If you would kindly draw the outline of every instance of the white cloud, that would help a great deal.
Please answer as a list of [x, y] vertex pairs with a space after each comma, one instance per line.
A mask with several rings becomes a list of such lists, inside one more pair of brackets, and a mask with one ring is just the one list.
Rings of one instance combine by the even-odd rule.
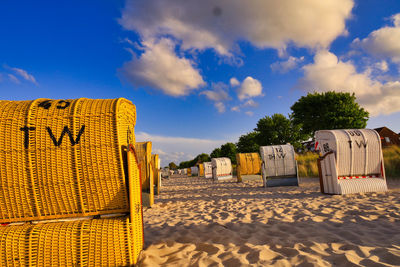
[[168, 35], [182, 41], [182, 50], [193, 49], [203, 50], [210, 47], [222, 55], [231, 55], [235, 43], [240, 40], [247, 41], [260, 48], [275, 48], [283, 51], [289, 43], [301, 47], [315, 48], [326, 47], [339, 36], [347, 33], [345, 26], [346, 20], [351, 17], [351, 11], [354, 5], [353, 0], [283, 0], [277, 1], [255, 0], [250, 1], [236, 0], [206, 0], [200, 1], [166, 0], [127, 0], [119, 22], [125, 29], [137, 31], [144, 40], [156, 39]]
[[212, 90], [207, 90], [200, 93], [200, 95], [204, 95], [210, 100], [215, 101], [214, 105], [218, 111], [220, 113], [224, 113], [226, 109], [225, 104], [222, 102], [231, 100], [231, 98], [228, 93], [227, 91], [229, 86], [221, 82], [217, 82], [219, 83], [212, 83], [211, 88], [212, 86]]
[[255, 114], [251, 111], [246, 111], [245, 114], [249, 116], [253, 116]]
[[212, 90], [207, 90], [200, 93], [200, 95], [205, 95], [209, 100], [218, 101], [226, 101], [231, 99], [228, 94], [227, 92], [228, 86], [225, 84], [221, 82], [217, 83], [212, 83]]
[[272, 71], [276, 72], [285, 73], [297, 67], [299, 64], [300, 63], [304, 61], [304, 57], [303, 56], [298, 58], [291, 56], [285, 61], [281, 61], [275, 62], [274, 63], [270, 65]]
[[233, 76], [230, 80], [230, 85], [233, 87], [239, 86], [240, 84], [240, 82], [234, 77]]
[[13, 82], [17, 84], [20, 84], [21, 83], [18, 78], [14, 75], [12, 74], [8, 74], [9, 79]]
[[175, 96], [181, 96], [186, 95], [200, 87], [206, 84], [203, 79], [198, 70], [194, 68], [193, 64], [189, 59], [178, 57], [175, 53], [175, 44], [169, 39], [164, 38], [156, 42], [143, 42], [146, 51], [138, 58], [134, 57], [122, 67], [122, 72], [128, 81], [136, 87], [151, 87], [159, 90], [168, 95]]
[[246, 107], [254, 107], [254, 108], [259, 106], [259, 104], [253, 100], [251, 99], [248, 100], [241, 106]]
[[314, 58], [314, 63], [303, 66], [304, 76], [300, 82], [300, 86], [308, 92], [316, 91], [320, 92], [335, 91], [355, 93], [358, 102], [370, 112], [372, 116], [383, 114], [388, 114], [400, 111], [400, 82], [398, 81], [383, 83], [377, 80], [373, 79], [368, 71], [363, 73], [358, 73], [352, 62], [344, 62], [338, 59], [336, 55], [328, 51], [319, 51]]
[[225, 104], [221, 102], [216, 102], [214, 105], [217, 109], [219, 113], [224, 113], [226, 109]]
[[29, 81], [37, 85], [37, 82], [34, 76], [30, 74], [26, 71], [22, 69], [18, 68], [10, 68], [10, 70], [11, 70], [18, 75], [27, 81]]
[[235, 106], [231, 108], [231, 111], [240, 112], [240, 107], [239, 106]]
[[166, 166], [170, 162], [174, 161], [177, 165], [182, 161], [192, 160], [196, 155], [203, 153], [209, 154], [214, 149], [230, 140], [216, 140], [193, 138], [179, 137], [156, 135], [151, 134], [144, 132], [136, 132], [136, 142], [148, 141], [152, 141], [152, 149], [153, 153], [158, 153], [160, 156], [162, 166]]
[[381, 61], [376, 63], [375, 64], [375, 68], [383, 72], [387, 72], [389, 69], [388, 63], [384, 60]]
[[243, 99], [259, 96], [263, 95], [262, 94], [262, 86], [260, 82], [256, 79], [252, 78], [253, 77], [248, 76], [242, 83], [239, 89], [238, 90], [238, 98], [241, 100], [245, 100]]
[[361, 40], [357, 38], [353, 41], [353, 46], [360, 47], [365, 51], [370, 54], [379, 58], [390, 58], [393, 62], [400, 63], [400, 13], [397, 14], [392, 16], [391, 19], [393, 23], [393, 26], [386, 26], [372, 32], [365, 38]]

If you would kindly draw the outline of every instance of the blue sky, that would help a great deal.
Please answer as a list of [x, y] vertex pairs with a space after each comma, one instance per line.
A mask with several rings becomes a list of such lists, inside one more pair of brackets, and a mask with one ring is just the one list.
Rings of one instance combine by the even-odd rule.
[[59, 99], [84, 97], [93, 98], [107, 98], [124, 97], [136, 104], [138, 117], [136, 131], [138, 141], [153, 140], [153, 151], [159, 153], [164, 165], [171, 161], [187, 160], [202, 152], [210, 153], [212, 149], [228, 141], [237, 141], [239, 136], [252, 130], [261, 117], [278, 113], [288, 114], [293, 103], [306, 92], [331, 90], [354, 92], [362, 106], [371, 112], [368, 128], [386, 126], [400, 133], [400, 0], [298, 0], [264, 1], [215, 0], [193, 1], [175, 0], [91, 1], [5, 1], [0, 3], [0, 99], [21, 100], [41, 97]]

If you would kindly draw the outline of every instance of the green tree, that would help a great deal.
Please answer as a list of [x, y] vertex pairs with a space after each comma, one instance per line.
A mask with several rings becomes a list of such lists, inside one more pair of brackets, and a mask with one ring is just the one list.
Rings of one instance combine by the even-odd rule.
[[187, 168], [191, 167], [192, 165], [191, 166], [191, 161], [184, 161], [180, 163], [178, 168], [180, 169]]
[[200, 163], [207, 162], [211, 161], [211, 159], [209, 155], [205, 153], [204, 153], [197, 155], [194, 159], [193, 161], [194, 163], [193, 167], [196, 163]]
[[310, 93], [302, 97], [290, 107], [293, 112], [291, 116], [294, 123], [301, 126], [302, 133], [310, 137], [314, 135], [315, 131], [326, 129], [358, 129], [365, 128], [369, 117], [369, 113], [357, 104], [355, 94], [330, 91], [332, 92], [320, 93]]
[[170, 162], [169, 164], [169, 168], [173, 170], [176, 170], [177, 169], [177, 165], [173, 162]]
[[234, 164], [236, 164], [236, 158], [237, 148], [235, 144], [229, 142], [225, 144], [223, 144], [220, 148], [221, 152], [221, 156], [224, 157], [230, 158], [231, 162]]
[[220, 148], [216, 148], [211, 152], [210, 157], [212, 158], [216, 158], [221, 157], [222, 153], [221, 155], [221, 150]]
[[240, 153], [247, 153], [258, 152], [260, 147], [257, 142], [258, 137], [259, 133], [257, 132], [251, 132], [244, 135], [240, 136], [238, 141], [236, 145], [237, 145], [237, 151]]
[[272, 145], [277, 145], [289, 143], [296, 148], [301, 147], [301, 141], [305, 140], [307, 137], [300, 132], [300, 125], [294, 124], [292, 120], [287, 118], [281, 114], [274, 114], [270, 117], [266, 116], [262, 118], [257, 122], [257, 126], [254, 130], [258, 132], [257, 139], [257, 144], [261, 146]]

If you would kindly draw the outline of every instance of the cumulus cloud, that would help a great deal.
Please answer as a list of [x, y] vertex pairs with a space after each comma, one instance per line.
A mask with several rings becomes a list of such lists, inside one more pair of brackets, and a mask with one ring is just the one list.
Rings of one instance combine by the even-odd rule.
[[298, 58], [296, 57], [290, 56], [286, 61], [282, 61], [274, 62], [274, 63], [270, 65], [271, 70], [275, 72], [284, 73], [285, 73], [297, 67], [300, 63], [304, 61], [304, 57], [303, 56]]
[[302, 88], [309, 92], [316, 91], [320, 92], [335, 91], [355, 93], [358, 102], [370, 112], [372, 116], [383, 114], [388, 114], [400, 111], [400, 81], [394, 81], [383, 83], [371, 77], [369, 72], [359, 73], [351, 61], [345, 62], [338, 59], [336, 55], [328, 51], [319, 51], [314, 58], [314, 63], [303, 66], [304, 76], [299, 84]]
[[230, 80], [230, 85], [233, 87], [239, 86], [240, 84], [240, 82], [234, 77], [233, 76]]
[[376, 63], [375, 64], [375, 68], [383, 72], [387, 72], [389, 69], [388, 63], [384, 60], [381, 61]]
[[199, 72], [194, 66], [193, 62], [183, 57], [178, 57], [175, 53], [175, 44], [169, 39], [164, 38], [156, 42], [143, 42], [144, 52], [139, 58], [133, 57], [131, 61], [125, 63], [121, 70], [125, 78], [136, 87], [150, 87], [159, 90], [168, 95], [175, 96], [181, 96], [186, 95], [205, 84], [202, 77]]
[[225, 104], [222, 102], [216, 102], [214, 105], [217, 109], [219, 113], [224, 113], [226, 110]]
[[212, 83], [211, 88], [212, 86], [212, 90], [206, 90], [200, 93], [200, 95], [205, 95], [209, 100], [218, 101], [226, 101], [231, 99], [229, 96], [227, 91], [228, 87], [227, 85], [221, 82], [217, 82], [219, 83]]
[[353, 46], [362, 48], [363, 50], [372, 55], [379, 58], [387, 58], [392, 60], [393, 62], [400, 63], [400, 13], [392, 16], [391, 21], [393, 22], [393, 26], [386, 26], [372, 32], [365, 38], [361, 40], [357, 37], [353, 42]]
[[241, 106], [246, 107], [254, 107], [254, 108], [259, 106], [259, 104], [253, 100], [251, 99], [248, 100]]
[[206, 90], [200, 93], [200, 95], [204, 95], [210, 100], [215, 101], [214, 105], [218, 111], [220, 113], [224, 113], [226, 109], [225, 104], [222, 102], [231, 100], [231, 98], [228, 93], [228, 89], [229, 89], [228, 85], [225, 84], [221, 82], [217, 82], [219, 83], [212, 83], [211, 88], [212, 86], [212, 90]]
[[256, 79], [253, 78], [249, 76], [245, 78], [238, 90], [238, 96], [239, 100], [245, 100], [243, 99], [259, 96], [263, 95], [262, 94], [262, 86], [260, 82]]
[[235, 106], [231, 108], [231, 111], [239, 112], [240, 111], [240, 107], [239, 106]]
[[127, 0], [119, 22], [125, 29], [137, 31], [144, 40], [156, 39], [168, 35], [182, 41], [182, 50], [193, 49], [203, 50], [210, 47], [222, 55], [231, 55], [235, 42], [245, 40], [260, 48], [273, 48], [283, 51], [289, 43], [300, 47], [316, 48], [327, 47], [339, 36], [346, 34], [345, 22], [351, 15], [351, 11], [354, 5], [353, 0], [282, 0], [278, 1], [254, 0], [250, 1], [234, 0], [211, 0], [195, 1], [173, 0]]
[[159, 154], [160, 156], [162, 166], [166, 166], [169, 162], [174, 162], [177, 164], [182, 161], [191, 160], [197, 155], [203, 153], [209, 153], [215, 148], [220, 146], [230, 140], [215, 140], [195, 138], [191, 138], [170, 136], [156, 135], [144, 132], [135, 133], [137, 142], [148, 141], [152, 140], [152, 151]]
[[251, 111], [246, 111], [245, 114], [249, 116], [253, 116], [255, 114]]

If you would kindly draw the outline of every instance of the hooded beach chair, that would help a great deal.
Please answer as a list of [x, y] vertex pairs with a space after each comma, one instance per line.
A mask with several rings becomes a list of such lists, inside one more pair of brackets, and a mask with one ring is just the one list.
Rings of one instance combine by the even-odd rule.
[[232, 177], [232, 169], [231, 160], [228, 158], [223, 157], [225, 158], [212, 158], [212, 176], [214, 180], [222, 180], [231, 179]]
[[298, 172], [297, 163], [295, 159], [295, 154], [293, 146], [289, 144], [284, 145], [280, 145], [266, 146], [260, 147], [260, 151], [262, 162], [262, 171], [263, 183], [264, 187], [283, 186], [298, 186]]
[[385, 172], [380, 136], [375, 130], [367, 129], [355, 129], [351, 130], [323, 130], [315, 132], [316, 148], [320, 150], [321, 156], [318, 162], [321, 192], [328, 194], [343, 194], [365, 192], [372, 192], [387, 191]]

